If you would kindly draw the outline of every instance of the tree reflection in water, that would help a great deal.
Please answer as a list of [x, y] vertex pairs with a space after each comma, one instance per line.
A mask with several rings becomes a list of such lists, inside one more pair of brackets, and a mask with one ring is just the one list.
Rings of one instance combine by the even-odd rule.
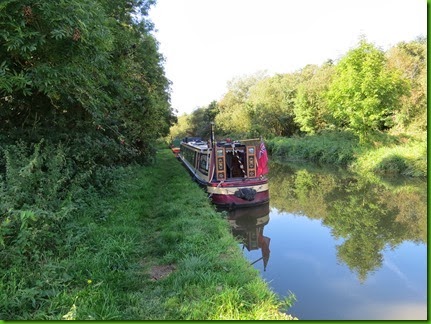
[[331, 229], [331, 234], [337, 239], [344, 239], [343, 243], [337, 246], [337, 257], [339, 261], [345, 263], [358, 277], [361, 282], [365, 281], [368, 275], [376, 271], [382, 266], [383, 258], [383, 250], [388, 247], [393, 249], [405, 241], [411, 241], [417, 243], [427, 243], [427, 209], [426, 186], [425, 181], [399, 181], [395, 183], [397, 179], [376, 181], [376, 178], [368, 179], [344, 172], [314, 168], [294, 167], [277, 163], [273, 161], [271, 165], [270, 181], [271, 205], [280, 211], [303, 215], [312, 219], [321, 219], [323, 224]]

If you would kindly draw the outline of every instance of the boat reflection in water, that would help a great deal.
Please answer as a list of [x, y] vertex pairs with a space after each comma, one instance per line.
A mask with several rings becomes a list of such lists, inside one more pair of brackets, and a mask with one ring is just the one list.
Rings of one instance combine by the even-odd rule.
[[250, 264], [254, 264], [262, 260], [264, 267], [264, 272], [266, 269], [270, 255], [270, 251], [269, 247], [270, 243], [270, 238], [264, 235], [264, 226], [269, 223], [269, 202], [256, 207], [240, 208], [227, 211], [228, 215], [228, 220], [231, 227], [232, 233], [235, 237], [239, 238], [244, 248], [245, 248], [249, 251], [261, 249], [262, 256]]

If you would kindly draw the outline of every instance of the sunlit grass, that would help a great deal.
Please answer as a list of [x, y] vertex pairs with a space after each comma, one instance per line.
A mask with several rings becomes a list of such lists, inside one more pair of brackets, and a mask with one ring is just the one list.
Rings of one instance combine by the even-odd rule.
[[283, 138], [279, 137], [268, 141], [268, 149], [272, 156], [288, 161], [305, 161], [318, 163], [322, 163], [345, 166], [355, 159], [355, 149], [358, 145], [360, 139], [348, 132], [336, 132], [328, 132], [320, 134], [301, 137]]
[[358, 157], [354, 164], [352, 164], [351, 169], [357, 172], [366, 173], [372, 173], [380, 175], [401, 175], [417, 177], [425, 177], [427, 174], [427, 151], [426, 142], [420, 142], [412, 141], [405, 144], [401, 144], [370, 149], [366, 151]]

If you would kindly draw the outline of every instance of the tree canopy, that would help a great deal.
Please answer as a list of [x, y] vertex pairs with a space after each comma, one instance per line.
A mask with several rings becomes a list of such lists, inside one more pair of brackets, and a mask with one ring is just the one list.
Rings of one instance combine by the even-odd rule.
[[340, 61], [337, 65], [334, 78], [329, 88], [328, 97], [328, 103], [333, 115], [337, 121], [339, 125], [349, 128], [362, 137], [371, 131], [382, 130], [393, 126], [392, 118], [399, 105], [399, 100], [406, 91], [407, 84], [401, 77], [399, 71], [388, 69], [385, 64], [386, 60], [384, 52], [362, 39], [358, 47], [348, 52]]
[[[218, 108], [214, 117], [218, 134], [222, 136], [263, 136], [267, 138], [278, 136], [310, 135], [329, 130], [352, 132], [363, 140], [377, 132], [404, 131], [418, 130], [425, 131], [427, 123], [426, 110], [427, 99], [426, 86], [427, 67], [426, 66], [427, 42], [426, 38], [421, 37], [411, 42], [401, 42], [385, 52], [361, 36], [357, 45], [336, 61], [328, 60], [321, 65], [308, 65], [296, 72], [270, 76], [260, 73], [231, 80], [228, 84], [228, 91], [217, 104]], [[193, 120], [202, 120], [198, 115]], [[197, 110], [189, 115], [197, 115]], [[195, 132], [196, 137], [203, 135]]]
[[101, 136], [113, 137], [117, 142], [141, 149], [157, 138], [167, 134], [174, 117], [169, 102], [170, 83], [164, 75], [163, 58], [158, 51], [158, 43], [151, 33], [152, 24], [146, 17], [153, 0], [117, 0], [113, 1], [99, 0], [66, 0], [59, 2], [44, 0], [5, 0], [0, 5], [0, 118], [4, 121], [0, 126], [2, 132], [26, 134], [35, 130], [41, 133], [66, 132], [80, 128], [81, 132], [97, 129]]

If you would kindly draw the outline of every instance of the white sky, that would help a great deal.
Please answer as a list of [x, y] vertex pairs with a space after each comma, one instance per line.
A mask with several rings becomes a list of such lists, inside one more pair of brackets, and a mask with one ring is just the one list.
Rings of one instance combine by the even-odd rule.
[[265, 70], [270, 74], [277, 73], [290, 73], [302, 68], [309, 64], [321, 64], [328, 59], [337, 60], [358, 44], [360, 35], [365, 35], [366, 39], [385, 50], [401, 41], [411, 41], [420, 35], [427, 36], [427, 0], [157, 0], [157, 4], [151, 9], [149, 18], [155, 23], [155, 36], [160, 44], [159, 49], [166, 59], [164, 66], [167, 78], [173, 82], [171, 97], [171, 105], [179, 114], [191, 112], [198, 107], [206, 106], [213, 100], [220, 100], [227, 91], [227, 82], [236, 77], [241, 77]]

